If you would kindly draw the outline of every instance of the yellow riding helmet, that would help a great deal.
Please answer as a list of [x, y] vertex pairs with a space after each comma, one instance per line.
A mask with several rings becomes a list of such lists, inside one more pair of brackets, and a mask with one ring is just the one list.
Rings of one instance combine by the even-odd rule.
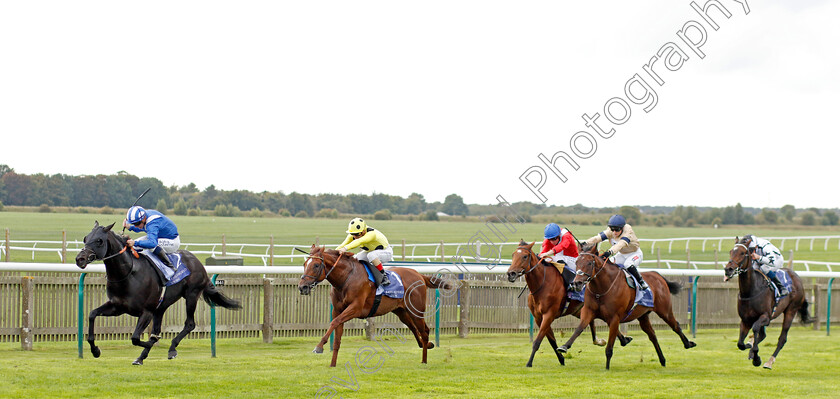
[[347, 232], [349, 234], [355, 234], [360, 233], [367, 230], [366, 224], [364, 220], [360, 218], [355, 218], [350, 221], [349, 226]]

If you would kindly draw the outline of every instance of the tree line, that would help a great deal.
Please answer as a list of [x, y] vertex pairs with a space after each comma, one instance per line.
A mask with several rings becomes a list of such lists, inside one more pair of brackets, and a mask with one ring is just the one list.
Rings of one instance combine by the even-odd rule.
[[[90, 175], [74, 176], [62, 174], [47, 175], [43, 174], [26, 175], [17, 173], [10, 166], [0, 164], [0, 211], [4, 205], [46, 207], [56, 206], [73, 207], [128, 208], [145, 189], [152, 188], [140, 203], [147, 207], [170, 211], [179, 215], [198, 215], [210, 212], [217, 216], [260, 216], [265, 213], [299, 217], [324, 217], [335, 218], [346, 214], [372, 215], [377, 219], [390, 219], [394, 215], [412, 215], [421, 220], [438, 220], [438, 211], [453, 216], [478, 216], [492, 222], [498, 205], [465, 204], [461, 196], [453, 193], [447, 196], [443, 202], [428, 202], [421, 193], [413, 193], [406, 198], [379, 193], [368, 194], [317, 194], [273, 192], [256, 193], [245, 190], [221, 190], [211, 185], [202, 190], [192, 183], [184, 186], [165, 186], [158, 178], [136, 176], [122, 171], [109, 175]], [[563, 206], [517, 202], [512, 207], [526, 221], [570, 223], [575, 224], [604, 224], [603, 215], [619, 213], [625, 216], [631, 224], [684, 227], [744, 224], [771, 224], [838, 225], [840, 218], [834, 210], [824, 210], [815, 208], [797, 209], [792, 205], [786, 205], [778, 209], [743, 207], [740, 203], [722, 208], [686, 206], [665, 207], [661, 206], [630, 206], [593, 208], [578, 204]]]

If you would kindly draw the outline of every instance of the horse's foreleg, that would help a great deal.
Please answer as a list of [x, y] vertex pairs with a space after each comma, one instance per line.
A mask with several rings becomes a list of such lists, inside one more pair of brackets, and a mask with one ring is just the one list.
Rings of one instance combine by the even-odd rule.
[[313, 351], [313, 353], [323, 353], [323, 347], [328, 341], [330, 335], [339, 325], [343, 325], [347, 321], [359, 316], [358, 308], [355, 303], [349, 306], [340, 313], [334, 307], [333, 314], [333, 318], [328, 329]]
[[343, 332], [343, 323], [338, 325], [335, 329], [335, 337], [332, 357], [330, 367], [335, 367], [337, 362], [338, 353], [340, 348]]
[[752, 326], [754, 341], [752, 347], [750, 351], [749, 358], [752, 359], [752, 364], [757, 368], [761, 363], [761, 359], [759, 355], [758, 356], [759, 344], [762, 342], [766, 335], [764, 327], [770, 322], [770, 318], [764, 313]]
[[[186, 307], [186, 318], [183, 329], [179, 333], [171, 342], [168, 352], [168, 359], [174, 359], [177, 355], [177, 347], [183, 338], [185, 338], [190, 332], [194, 330], [196, 326], [194, 316], [197, 305], [199, 292], [194, 296], [189, 296], [185, 297]], [[161, 321], [166, 308], [162, 308], [156, 313], [156, 322], [160, 317]], [[158, 335], [160, 332], [160, 325], [158, 325]]]
[[620, 321], [617, 317], [613, 317], [609, 323], [609, 334], [605, 349], [606, 365], [606, 370], [610, 370], [610, 364], [611, 358], [613, 354], [613, 349], [616, 338], [619, 332]]
[[740, 323], [740, 327], [739, 338], [737, 344], [738, 349], [743, 351], [752, 347], [752, 345], [748, 343], [745, 344], [744, 341], [750, 329], [750, 327], [745, 323], [743, 318]]
[[[555, 317], [556, 312], [550, 311], [540, 315], [540, 327], [537, 335], [532, 344], [532, 352], [528, 361], [525, 367], [532, 367], [532, 363], [535, 355], [541, 344], [542, 339], [551, 331], [551, 324]], [[564, 359], [560, 353], [555, 350], [558, 355], [558, 358], [561, 364], [564, 364]]]
[[109, 301], [99, 307], [91, 311], [88, 318], [89, 326], [87, 341], [89, 344], [92, 355], [96, 358], [100, 357], [101, 353], [100, 349], [95, 344], [94, 322], [96, 317], [101, 316], [117, 316], [123, 314], [124, 312], [117, 310], [116, 306]]
[[654, 330], [652, 326], [648, 314], [642, 316], [638, 319], [642, 330], [647, 334], [649, 339], [653, 344], [655, 348], [660, 364], [664, 367], [666, 365], [666, 361], [659, 344]]
[[131, 341], [133, 345], [143, 347], [144, 349], [141, 354], [132, 364], [135, 365], [142, 365], [145, 358], [147, 358], [149, 352], [154, 343], [151, 339], [148, 341], [142, 341], [141, 338], [144, 331], [148, 326], [152, 320], [153, 316], [152, 312], [144, 311], [140, 316], [136, 325], [134, 333], [132, 334]]
[[582, 332], [588, 324], [589, 325], [594, 319], [594, 314], [591, 309], [585, 307], [581, 309], [580, 318], [581, 322], [567, 342], [557, 349], [558, 352], [565, 353], [569, 350], [576, 339]]
[[775, 361], [776, 357], [784, 346], [786, 342], [789, 329], [791, 326], [795, 315], [797, 310], [790, 311], [789, 309], [785, 314], [781, 332], [777, 344], [777, 346], [773, 354], [763, 366], [764, 368], [768, 369], [772, 369], [772, 366]]

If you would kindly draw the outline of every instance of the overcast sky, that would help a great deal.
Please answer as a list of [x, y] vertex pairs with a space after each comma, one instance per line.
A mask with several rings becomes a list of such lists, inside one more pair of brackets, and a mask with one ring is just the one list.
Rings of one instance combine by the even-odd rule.
[[[778, 207], [836, 207], [837, 108], [840, 103], [839, 1], [720, 1], [730, 18], [714, 7], [707, 12], [718, 31], [685, 1], [384, 1], [168, 1], [152, 2], [76, 1], [2, 2], [0, 10], [0, 161], [20, 173], [111, 174], [122, 170], [141, 177], [158, 177], [164, 184], [274, 192], [423, 194], [429, 202], [457, 192], [468, 203], [491, 204], [500, 193], [506, 200], [589, 206], [670, 205]], [[552, 158], [563, 150], [580, 168], [554, 157], [565, 184], [538, 157]], [[582, 118], [597, 114], [602, 136]], [[650, 60], [670, 44], [669, 56]], [[701, 42], [705, 30], [705, 43], [693, 50], [686, 42]]]

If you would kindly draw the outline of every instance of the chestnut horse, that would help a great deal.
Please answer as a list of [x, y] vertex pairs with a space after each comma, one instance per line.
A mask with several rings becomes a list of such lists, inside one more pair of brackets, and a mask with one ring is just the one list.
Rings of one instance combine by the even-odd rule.
[[[793, 283], [793, 287], [789, 295], [782, 297], [777, 305], [771, 283], [760, 271], [751, 267], [751, 253], [747, 246], [736, 237], [735, 247], [730, 251], [730, 259], [724, 268], [725, 273], [724, 282], [738, 275], [739, 289], [737, 310], [741, 320], [740, 325], [740, 333], [737, 346], [740, 350], [751, 349], [748, 357], [757, 368], [761, 363], [761, 359], [758, 353], [758, 345], [766, 336], [765, 328], [772, 320], [784, 313], [782, 328], [775, 351], [764, 365], [765, 369], [771, 369], [776, 357], [786, 342], [788, 331], [791, 326], [797, 311], [803, 324], [810, 322], [807, 302], [801, 279], [792, 269], [784, 269], [789, 275]], [[743, 341], [751, 328], [753, 332], [754, 343], [750, 344]]]
[[304, 265], [304, 272], [299, 284], [299, 290], [302, 295], [309, 295], [316, 285], [326, 279], [332, 286], [330, 295], [333, 306], [332, 320], [326, 333], [313, 351], [315, 353], [323, 353], [323, 348], [332, 332], [335, 331], [334, 347], [330, 367], [335, 367], [340, 346], [344, 323], [352, 319], [370, 317], [393, 313], [412, 331], [422, 352], [422, 363], [427, 363], [427, 349], [433, 349], [435, 344], [429, 341], [429, 329], [424, 320], [426, 301], [426, 288], [435, 288], [452, 289], [451, 285], [441, 280], [421, 275], [413, 269], [394, 267], [388, 269], [400, 276], [406, 291], [404, 298], [396, 299], [383, 296], [379, 305], [374, 314], [370, 315], [375, 300], [375, 286], [368, 280], [365, 266], [353, 257], [353, 253], [347, 252], [342, 254], [335, 250], [312, 246]]
[[656, 272], [641, 273], [652, 291], [654, 306], [650, 307], [634, 304], [636, 291], [626, 283], [623, 271], [615, 264], [598, 256], [597, 246], [593, 246], [590, 250], [581, 254], [576, 262], [577, 274], [572, 284], [574, 289], [579, 290], [586, 286], [584, 305], [580, 315], [581, 323], [570, 338], [559, 350], [565, 353], [587, 325], [595, 318], [603, 319], [609, 326], [610, 332], [605, 350], [606, 360], [606, 369], [609, 369], [615, 339], [618, 334], [620, 323], [638, 319], [640, 326], [653, 344], [661, 365], [665, 366], [665, 359], [648, 316], [652, 310], [663, 319], [681, 339], [686, 350], [697, 345], [687, 339], [673, 314], [670, 294], [677, 294], [681, 288], [678, 283], [668, 281]]
[[[528, 298], [528, 306], [539, 329], [532, 345], [532, 353], [525, 367], [531, 367], [535, 354], [539, 348], [543, 338], [547, 338], [555, 352], [561, 365], [565, 364], [563, 355], [558, 349], [551, 324], [557, 318], [568, 315], [573, 315], [579, 318], [583, 302], [567, 298], [566, 281], [557, 268], [537, 256], [532, 249], [535, 243], [528, 244], [521, 240], [518, 247], [512, 255], [512, 263], [507, 272], [508, 280], [512, 282], [524, 275], [530, 294]], [[589, 325], [592, 333], [593, 345], [605, 346], [606, 341], [597, 338], [593, 319]], [[633, 339], [619, 334], [618, 338], [623, 347]]]

